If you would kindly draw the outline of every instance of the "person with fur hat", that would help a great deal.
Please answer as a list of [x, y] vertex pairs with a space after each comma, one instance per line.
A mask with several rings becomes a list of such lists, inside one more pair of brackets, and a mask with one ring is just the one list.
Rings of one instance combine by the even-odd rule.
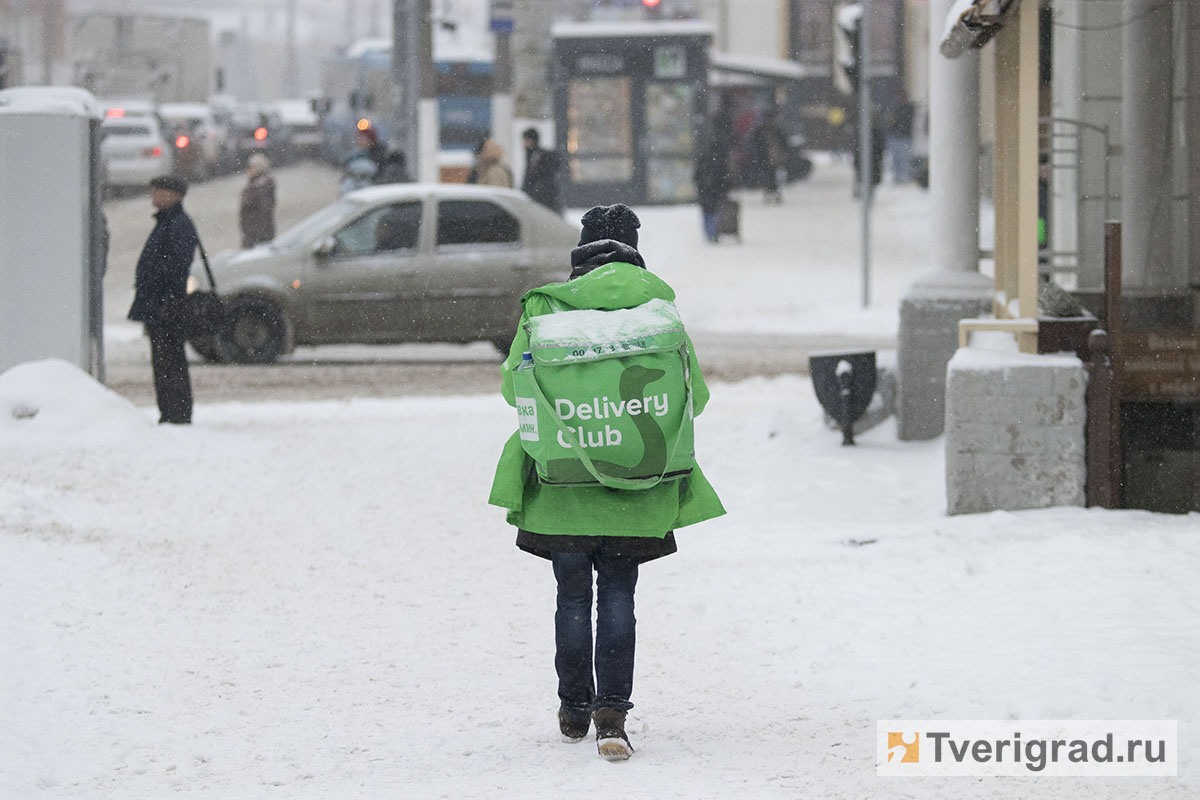
[[270, 162], [265, 154], [257, 152], [249, 156], [246, 170], [248, 180], [241, 193], [239, 209], [239, 220], [241, 232], [241, 246], [247, 249], [275, 239], [276, 184], [270, 173]]
[[187, 181], [179, 175], [157, 176], [150, 181], [152, 206], [156, 209], [156, 223], [144, 246], [136, 266], [134, 301], [127, 315], [130, 320], [143, 323], [150, 342], [155, 388], [161, 423], [191, 424], [193, 399], [185, 348], [185, 337], [176, 324], [173, 315], [185, 298], [187, 280], [199, 238], [194, 223], [183, 209], [182, 200], [188, 189]]
[[[624, 727], [633, 687], [635, 636], [634, 595], [640, 564], [677, 552], [674, 530], [725, 514], [721, 501], [697, 464], [687, 476], [638, 490], [613, 489], [598, 485], [556, 485], [541, 483], [521, 444], [519, 433], [515, 431], [503, 448], [488, 502], [507, 509], [507, 521], [517, 528], [516, 547], [550, 561], [557, 583], [555, 630], [559, 730], [565, 741], [576, 742], [585, 738], [594, 723], [598, 752], [609, 761], [628, 759], [634, 750]], [[639, 219], [629, 207], [620, 204], [594, 207], [583, 215], [580, 242], [572, 252], [569, 280], [533, 289], [522, 298], [523, 314], [509, 355], [502, 367], [502, 394], [509, 404], [516, 406], [513, 375], [530, 343], [526, 322], [534, 316], [579, 309], [617, 310], [637, 307], [655, 298], [673, 302], [675, 291], [647, 268], [638, 246]], [[694, 415], [701, 413], [709, 395], [689, 339], [688, 348]], [[596, 588], [596, 624], [593, 632], [593, 580]]]
[[475, 148], [475, 164], [468, 177], [467, 182], [473, 184], [494, 186], [502, 188], [513, 188], [513, 175], [511, 169], [503, 160], [503, 149], [496, 140], [490, 137], [485, 137]]

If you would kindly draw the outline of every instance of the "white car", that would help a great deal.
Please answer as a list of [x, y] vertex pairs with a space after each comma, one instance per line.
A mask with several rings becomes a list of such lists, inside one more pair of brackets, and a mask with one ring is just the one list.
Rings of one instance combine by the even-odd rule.
[[160, 119], [155, 113], [131, 113], [123, 105], [108, 108], [101, 126], [100, 156], [104, 168], [106, 185], [111, 188], [145, 187], [152, 178], [172, 173], [174, 166], [173, 152], [164, 136]]
[[323, 141], [320, 120], [309, 101], [300, 99], [276, 100], [271, 106], [282, 124], [285, 143], [285, 154], [288, 159], [307, 158], [314, 158], [319, 156]]
[[[211, 263], [218, 290], [229, 312], [226, 326], [214, 337], [191, 342], [200, 354], [212, 361], [271, 362], [299, 345], [358, 343], [455, 342], [490, 341], [506, 354], [521, 313], [520, 297], [529, 289], [567, 278], [578, 229], [519, 191], [461, 184], [389, 184], [355, 190], [291, 228], [271, 242], [251, 249], [218, 254]], [[191, 289], [209, 289], [203, 266], [196, 262], [189, 282]]]

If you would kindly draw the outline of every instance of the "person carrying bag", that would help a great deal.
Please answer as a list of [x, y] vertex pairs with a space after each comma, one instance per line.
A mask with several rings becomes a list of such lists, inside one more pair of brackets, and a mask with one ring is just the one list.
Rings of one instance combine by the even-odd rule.
[[[702, 412], [710, 396], [674, 302], [674, 290], [649, 270], [637, 248], [639, 219], [626, 205], [591, 208], [583, 217], [579, 246], [571, 253], [571, 278], [535, 289], [522, 297], [523, 313], [509, 356], [502, 368], [502, 396], [517, 409], [515, 430], [506, 444], [497, 467], [489, 502], [507, 510], [507, 521], [518, 529], [516, 546], [551, 562], [557, 585], [555, 632], [559, 731], [567, 742], [582, 741], [594, 723], [598, 753], [609, 762], [628, 759], [634, 751], [624, 727], [633, 687], [635, 630], [634, 595], [640, 564], [676, 552], [674, 530], [725, 514], [720, 500], [696, 462], [692, 419]], [[595, 628], [593, 632], [593, 582], [595, 587]]]

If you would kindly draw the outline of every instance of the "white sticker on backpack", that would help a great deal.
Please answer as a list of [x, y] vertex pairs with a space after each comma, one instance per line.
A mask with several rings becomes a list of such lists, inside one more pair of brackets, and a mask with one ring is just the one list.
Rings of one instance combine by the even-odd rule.
[[515, 397], [519, 426], [519, 432], [521, 440], [539, 441], [537, 406], [536, 400], [531, 398]]

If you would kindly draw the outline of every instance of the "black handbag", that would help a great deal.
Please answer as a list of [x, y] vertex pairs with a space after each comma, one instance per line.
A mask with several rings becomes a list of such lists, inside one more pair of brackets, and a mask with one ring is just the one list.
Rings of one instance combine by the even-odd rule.
[[216, 292], [215, 280], [203, 245], [197, 241], [201, 257], [210, 286], [210, 290], [196, 290], [185, 295], [175, 316], [175, 321], [182, 334], [188, 339], [212, 337], [219, 333], [225, 325], [227, 315], [223, 301]]

